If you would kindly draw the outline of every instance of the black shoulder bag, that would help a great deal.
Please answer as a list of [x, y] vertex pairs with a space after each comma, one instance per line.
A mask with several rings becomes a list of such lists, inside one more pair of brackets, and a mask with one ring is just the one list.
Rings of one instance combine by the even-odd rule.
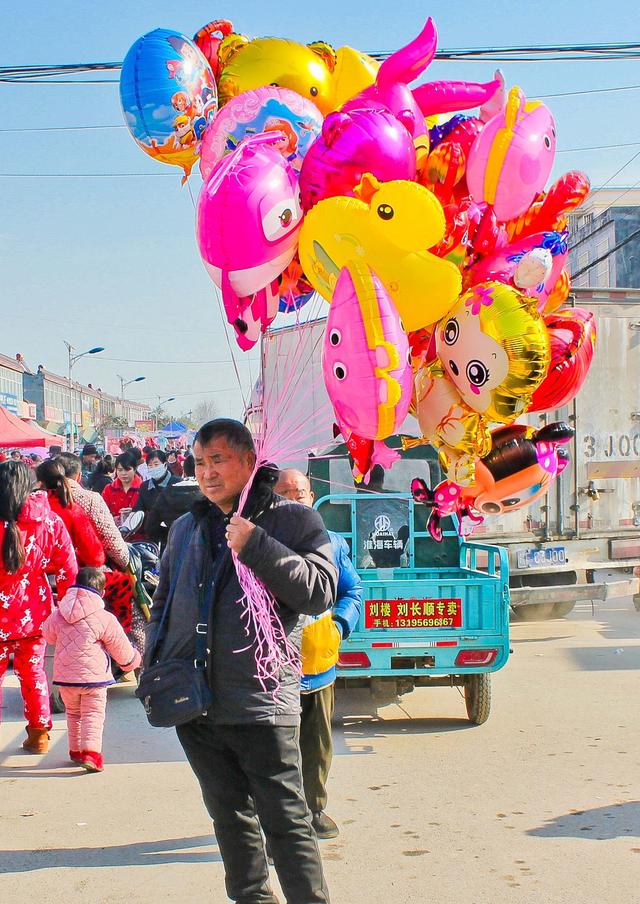
[[154, 645], [149, 657], [151, 665], [142, 672], [136, 695], [143, 703], [149, 723], [155, 727], [174, 727], [188, 722], [206, 713], [212, 702], [212, 693], [208, 683], [206, 667], [209, 595], [205, 586], [201, 591], [197, 624], [195, 628], [196, 638], [195, 659], [170, 659], [154, 662], [163, 638], [168, 616], [186, 551], [195, 531], [195, 523], [185, 539], [175, 560], [175, 570], [171, 580], [169, 593], [165, 603]]

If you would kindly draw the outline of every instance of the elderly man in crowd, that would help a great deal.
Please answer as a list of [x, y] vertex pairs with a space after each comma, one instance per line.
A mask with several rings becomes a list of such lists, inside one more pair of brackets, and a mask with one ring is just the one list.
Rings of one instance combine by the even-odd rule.
[[[318, 616], [311, 616], [303, 629], [302, 650], [301, 715], [300, 740], [305, 797], [312, 815], [312, 823], [319, 839], [335, 838], [339, 833], [336, 823], [324, 812], [327, 801], [326, 785], [333, 755], [331, 722], [334, 710], [334, 689], [340, 642], [348, 637], [358, 623], [362, 605], [363, 591], [362, 583], [352, 563], [347, 543], [339, 534], [328, 531], [338, 572], [337, 597], [332, 609]], [[308, 477], [297, 469], [282, 470], [274, 492], [288, 499], [309, 507], [313, 505], [314, 497]]]

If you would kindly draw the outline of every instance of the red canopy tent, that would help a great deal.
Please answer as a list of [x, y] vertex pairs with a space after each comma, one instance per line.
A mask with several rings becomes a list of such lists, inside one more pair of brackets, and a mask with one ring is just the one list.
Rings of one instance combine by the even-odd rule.
[[25, 422], [2, 406], [0, 406], [0, 448], [29, 448], [62, 444], [61, 437], [44, 430], [36, 425]]

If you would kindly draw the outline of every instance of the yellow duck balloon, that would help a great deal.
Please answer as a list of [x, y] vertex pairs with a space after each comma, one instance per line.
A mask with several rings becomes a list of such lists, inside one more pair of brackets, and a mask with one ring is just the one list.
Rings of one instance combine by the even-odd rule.
[[342, 47], [336, 51], [326, 42], [317, 42], [307, 45], [280, 38], [259, 38], [251, 40], [242, 35], [232, 34], [222, 40], [219, 52], [220, 70], [218, 86], [221, 105], [242, 92], [271, 85], [289, 89], [312, 101], [324, 116], [374, 82], [379, 65], [374, 59], [349, 47]]
[[386, 288], [407, 332], [435, 323], [447, 313], [454, 304], [461, 290], [461, 273], [455, 265], [426, 251], [442, 240], [445, 230], [445, 217], [439, 201], [429, 190], [414, 182], [400, 180], [381, 183], [371, 174], [366, 174], [356, 190], [356, 198], [340, 196], [323, 200], [306, 214], [299, 239], [299, 255], [304, 272], [312, 285], [329, 302], [341, 270], [351, 261], [366, 262]]

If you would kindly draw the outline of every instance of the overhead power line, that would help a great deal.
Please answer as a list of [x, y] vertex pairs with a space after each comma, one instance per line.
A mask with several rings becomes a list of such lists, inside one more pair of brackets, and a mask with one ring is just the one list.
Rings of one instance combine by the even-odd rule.
[[[572, 45], [521, 45], [502, 47], [486, 47], [443, 49], [436, 52], [436, 59], [453, 61], [492, 62], [589, 61], [640, 60], [640, 43], [622, 42], [621, 43]], [[99, 72], [118, 72], [123, 63], [115, 61], [45, 65], [7, 66], [0, 68], [0, 81], [36, 83], [65, 83], [82, 84], [88, 81], [76, 81], [63, 77]], [[375, 59], [383, 60], [389, 57], [393, 51], [374, 50], [367, 53]], [[96, 79], [89, 82], [94, 84], [117, 83], [117, 79]]]
[[571, 274], [571, 279], [574, 280], [606, 260], [615, 253], [634, 239], [640, 236], [640, 228], [638, 228], [618, 243], [604, 254], [599, 257], [576, 272]]

